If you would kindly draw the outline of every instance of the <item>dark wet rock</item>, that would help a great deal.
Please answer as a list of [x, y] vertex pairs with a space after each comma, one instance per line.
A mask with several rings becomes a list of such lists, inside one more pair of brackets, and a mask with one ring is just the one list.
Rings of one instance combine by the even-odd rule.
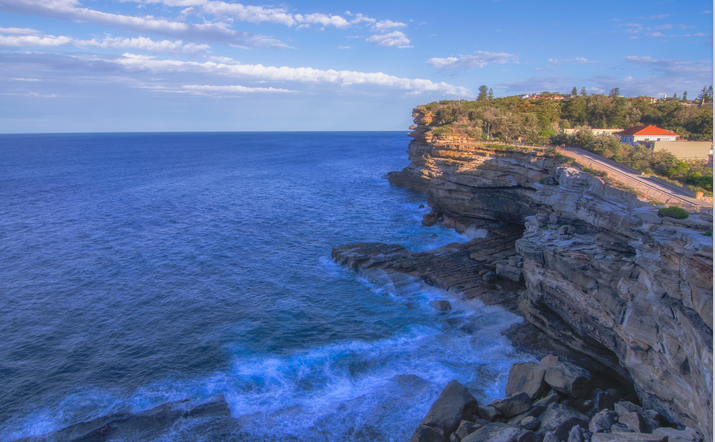
[[619, 397], [617, 390], [611, 389], [605, 392], [597, 387], [590, 396], [590, 400], [592, 401], [592, 409], [595, 411], [599, 411], [605, 409], [613, 410], [615, 404]]
[[548, 390], [548, 384], [545, 383], [544, 378], [546, 368], [538, 364], [531, 362], [520, 362], [513, 364], [510, 370], [508, 381], [506, 387], [506, 395], [510, 396], [521, 393], [526, 393], [532, 400], [540, 396]]
[[440, 429], [421, 424], [420, 424], [410, 440], [410, 442], [445, 442], [444, 432]]
[[478, 407], [479, 413], [484, 419], [489, 421], [493, 421], [498, 417], [500, 416], [500, 412], [495, 408], [491, 406], [487, 405], [483, 406]]
[[531, 409], [532, 403], [528, 393], [520, 393], [504, 399], [494, 401], [488, 405], [495, 408], [506, 418], [510, 418], [521, 414]]
[[477, 430], [462, 440], [462, 442], [492, 442], [496, 441], [503, 442], [538, 442], [539, 438], [534, 432], [526, 430], [522, 428], [501, 423], [492, 423]]
[[546, 408], [553, 403], [560, 401], [560, 395], [554, 391], [552, 389], [546, 396], [533, 403], [533, 407], [541, 407]]
[[668, 436], [668, 442], [699, 442], [702, 440], [702, 436], [692, 429], [688, 428], [683, 430], [679, 430], [672, 428], [664, 427], [654, 429], [653, 434], [659, 436]]
[[617, 432], [613, 433], [598, 433], [593, 435], [590, 442], [668, 442], [668, 438], [659, 435], [635, 433], [624, 433]]
[[553, 435], [555, 434], [551, 432], [548, 432], [544, 435], [543, 442], [560, 442], [557, 436]]
[[592, 384], [592, 377], [589, 371], [570, 363], [558, 361], [549, 367], [544, 376], [544, 380], [555, 390], [560, 393], [566, 394], [575, 398], [582, 398], [587, 394]]
[[612, 425], [610, 429], [611, 433], [623, 432], [624, 433], [633, 433], [633, 429], [632, 431], [627, 425], [619, 423], [616, 423]]
[[445, 435], [453, 433], [457, 428], [462, 420], [471, 420], [476, 412], [478, 406], [477, 402], [465, 386], [456, 381], [451, 381], [442, 392], [439, 397], [433, 404], [428, 413], [419, 425], [423, 425], [439, 429]]
[[520, 426], [528, 430], [534, 431], [538, 430], [539, 427], [541, 423], [539, 419], [533, 416], [528, 416], [523, 418], [522, 418], [519, 423]]
[[435, 309], [439, 311], [445, 312], [453, 310], [452, 309], [452, 307], [449, 301], [445, 300], [434, 300], [429, 302], [429, 305]]
[[454, 434], [461, 440], [470, 434], [479, 429], [489, 424], [489, 422], [483, 419], [479, 419], [474, 422], [466, 421], [462, 421], [457, 429]]
[[589, 424], [588, 428], [592, 433], [596, 433], [601, 432], [606, 430], [610, 430], [611, 426], [617, 422], [617, 417], [618, 417], [616, 413], [607, 409], [605, 409], [594, 415]]
[[583, 431], [583, 430], [580, 426], [576, 425], [570, 430], [567, 442], [584, 442]]
[[491, 283], [497, 280], [498, 278], [497, 274], [491, 271], [487, 271], [482, 274], [482, 279], [487, 282]]
[[589, 421], [588, 417], [574, 409], [558, 403], [552, 403], [540, 417], [542, 423], [538, 433], [543, 436], [548, 432], [552, 432], [561, 440], [566, 440], [571, 429], [574, 425], [578, 425], [584, 428], [588, 428]]

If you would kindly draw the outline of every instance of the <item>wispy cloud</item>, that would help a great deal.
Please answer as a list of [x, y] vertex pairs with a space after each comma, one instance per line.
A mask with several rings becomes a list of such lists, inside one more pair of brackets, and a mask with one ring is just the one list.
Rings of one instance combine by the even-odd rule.
[[201, 95], [220, 93], [231, 93], [235, 94], [242, 93], [297, 93], [298, 91], [279, 88], [267, 87], [249, 87], [237, 85], [220, 86], [210, 85], [184, 85], [180, 87], [182, 91], [186, 91], [190, 93]]
[[662, 19], [666, 18], [670, 16], [670, 14], [660, 14], [658, 15], [652, 15], [647, 17], [641, 16], [642, 17], [637, 17], [637, 19]]
[[195, 24], [176, 21], [150, 16], [132, 16], [110, 13], [79, 7], [76, 0], [0, 0], [0, 11], [14, 13], [56, 18], [98, 25], [144, 33], [150, 33], [182, 37], [193, 41], [223, 43], [238, 46], [271, 47], [281, 48], [287, 45], [272, 38], [233, 30], [225, 23], [211, 23]]
[[438, 58], [430, 58], [427, 63], [442, 70], [470, 69], [475, 67], [482, 68], [491, 63], [496, 64], [503, 64], [509, 62], [516, 62], [517, 58], [512, 54], [501, 52], [476, 51], [473, 55], [460, 56], [456, 57]]
[[596, 63], [592, 61], [591, 61], [584, 57], [578, 57], [574, 58], [558, 59], [553, 58], [549, 58], [547, 62], [555, 64], [564, 63]]
[[309, 83], [322, 83], [335, 84], [343, 86], [358, 85], [374, 85], [403, 90], [415, 93], [428, 92], [438, 92], [458, 96], [468, 96], [471, 92], [463, 87], [454, 86], [443, 82], [437, 83], [423, 79], [400, 78], [379, 72], [371, 73], [352, 71], [323, 70], [306, 67], [297, 68], [256, 65], [233, 64], [210, 62], [198, 62], [175, 60], [170, 59], [160, 60], [147, 56], [143, 56], [126, 53], [123, 57], [114, 59], [106, 59], [107, 62], [119, 65], [128, 70], [133, 71], [141, 70], [153, 73], [167, 74], [174, 73], [192, 73], [225, 77], [238, 77], [247, 78], [259, 81], [271, 81]]
[[396, 22], [388, 19], [389, 20], [383, 20], [378, 22], [374, 24], [374, 29], [380, 32], [382, 32], [392, 28], [406, 27], [407, 25], [404, 23], [400, 22]]
[[377, 34], [370, 37], [366, 38], [366, 41], [372, 44], [377, 46], [388, 47], [407, 48], [411, 48], [410, 41], [404, 33], [399, 31], [395, 31], [385, 34]]
[[65, 36], [39, 35], [16, 35], [6, 36], [0, 35], [0, 48], [16, 48], [49, 47], [69, 46], [83, 48], [91, 47], [117, 49], [136, 49], [154, 52], [162, 52], [182, 54], [197, 54], [209, 52], [209, 45], [192, 43], [184, 44], [181, 40], [173, 41], [155, 41], [145, 37], [129, 38], [106, 37], [101, 40], [94, 39], [88, 40], [76, 39]]

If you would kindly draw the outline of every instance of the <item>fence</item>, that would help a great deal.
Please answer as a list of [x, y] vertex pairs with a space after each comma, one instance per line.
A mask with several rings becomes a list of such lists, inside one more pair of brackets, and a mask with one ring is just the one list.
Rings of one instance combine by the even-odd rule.
[[624, 185], [638, 192], [643, 194], [648, 198], [662, 204], [666, 205], [677, 206], [695, 212], [713, 213], [713, 207], [705, 204], [700, 204], [690, 201], [686, 198], [664, 191], [660, 188], [636, 178], [629, 174], [623, 172], [614, 166], [607, 165], [587, 155], [577, 152], [580, 149], [556, 147], [556, 152], [575, 159], [584, 166], [596, 170], [608, 173], [608, 177], [614, 179]]

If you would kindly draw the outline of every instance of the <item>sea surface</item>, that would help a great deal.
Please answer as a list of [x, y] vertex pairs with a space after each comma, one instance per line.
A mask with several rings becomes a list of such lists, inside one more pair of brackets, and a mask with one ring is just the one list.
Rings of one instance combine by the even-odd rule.
[[[398, 243], [417, 251], [468, 239], [447, 228], [421, 226], [425, 195], [390, 185], [383, 175], [406, 167], [408, 139], [404, 132], [304, 133], [187, 133], [0, 135], [0, 442], [35, 436], [112, 413], [139, 413], [165, 403], [186, 399], [197, 405], [223, 393], [231, 412], [230, 418], [181, 419], [154, 432], [138, 432], [134, 440], [191, 441], [407, 441], [444, 386], [453, 378], [469, 386], [481, 404], [503, 396], [510, 363], [530, 357], [516, 353], [500, 332], [521, 319], [497, 307], [484, 307], [480, 302], [458, 303], [449, 315], [428, 307], [429, 300], [446, 299], [444, 293], [422, 289], [404, 296], [370, 284], [353, 271], [339, 267], [330, 259], [331, 247], [352, 242]], [[445, 326], [446, 315], [470, 317], [480, 326], [470, 332]]]

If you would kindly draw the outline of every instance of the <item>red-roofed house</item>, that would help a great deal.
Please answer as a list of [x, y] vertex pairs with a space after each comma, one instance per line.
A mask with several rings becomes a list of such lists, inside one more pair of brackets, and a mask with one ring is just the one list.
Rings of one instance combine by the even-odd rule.
[[659, 141], [676, 141], [679, 136], [677, 133], [656, 127], [651, 125], [645, 126], [636, 126], [613, 134], [621, 137], [621, 142], [625, 144], [630, 144], [634, 146], [640, 143]]

